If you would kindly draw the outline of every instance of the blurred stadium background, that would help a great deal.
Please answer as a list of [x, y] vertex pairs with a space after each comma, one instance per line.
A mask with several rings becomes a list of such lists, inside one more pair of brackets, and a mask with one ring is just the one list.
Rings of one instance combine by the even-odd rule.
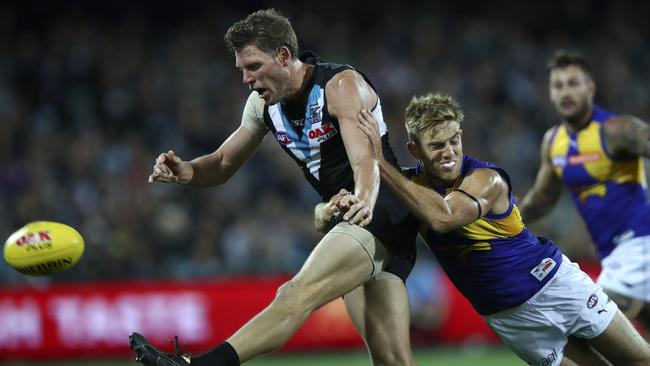
[[[178, 333], [196, 353], [223, 339], [271, 299], [276, 286], [297, 270], [319, 237], [312, 228], [311, 208], [319, 200], [289, 159], [269, 138], [251, 161], [224, 187], [202, 190], [146, 183], [157, 153], [171, 149], [186, 159], [213, 151], [236, 127], [248, 92], [223, 42], [223, 34], [230, 24], [256, 9], [274, 7], [292, 19], [302, 49], [311, 49], [330, 60], [352, 64], [370, 76], [380, 93], [393, 144], [403, 165], [413, 163], [402, 147], [405, 141], [401, 114], [411, 95], [439, 89], [456, 96], [465, 109], [464, 140], [466, 153], [499, 163], [511, 173], [517, 195], [522, 196], [531, 185], [538, 166], [538, 147], [544, 131], [557, 120], [547, 99], [545, 60], [557, 48], [579, 49], [591, 60], [598, 87], [597, 102], [614, 111], [650, 118], [650, 28], [647, 21], [650, 9], [647, 1], [479, 1], [449, 2], [427, 1], [381, 3], [363, 2], [242, 1], [230, 4], [201, 1], [169, 2], [108, 2], [62, 1], [12, 1], [0, 3], [0, 234], [5, 237], [29, 221], [46, 219], [74, 225], [86, 238], [86, 251], [79, 265], [67, 272], [43, 278], [26, 277], [0, 262], [0, 364], [72, 364], [75, 356], [86, 361], [73, 364], [120, 365], [129, 363], [98, 361], [129, 358], [125, 339], [130, 330], [143, 330], [159, 343]], [[413, 316], [413, 337], [420, 365], [519, 364], [455, 292], [425, 249], [409, 282]], [[334, 301], [317, 313], [284, 350], [301, 352], [268, 356], [250, 365], [332, 364], [345, 365], [370, 364], [340, 304]], [[598, 271], [590, 241], [571, 204], [565, 198], [550, 217], [532, 228], [558, 242], [569, 256], [583, 263], [593, 275]]]

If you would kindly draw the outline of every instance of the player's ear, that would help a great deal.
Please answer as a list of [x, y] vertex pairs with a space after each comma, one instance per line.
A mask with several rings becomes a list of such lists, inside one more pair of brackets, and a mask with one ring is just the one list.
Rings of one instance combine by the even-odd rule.
[[292, 57], [292, 55], [288, 48], [285, 46], [281, 46], [277, 51], [276, 56], [278, 60], [283, 66], [287, 66]]
[[596, 85], [592, 78], [590, 77], [587, 82], [587, 86], [591, 97], [592, 98], [595, 96], [596, 92]]
[[415, 142], [410, 141], [406, 143], [406, 147], [410, 154], [417, 160], [421, 160], [421, 155], [419, 145]]

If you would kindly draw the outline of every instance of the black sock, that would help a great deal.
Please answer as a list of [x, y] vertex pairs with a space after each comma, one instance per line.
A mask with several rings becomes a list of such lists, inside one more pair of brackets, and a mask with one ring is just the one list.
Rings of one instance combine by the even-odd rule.
[[191, 357], [191, 366], [240, 366], [239, 356], [231, 345], [227, 342], [223, 342], [223, 343], [209, 351], [197, 357]]

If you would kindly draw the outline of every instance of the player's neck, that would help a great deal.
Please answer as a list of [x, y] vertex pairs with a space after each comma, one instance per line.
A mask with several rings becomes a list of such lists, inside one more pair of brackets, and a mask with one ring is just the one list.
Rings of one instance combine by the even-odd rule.
[[300, 99], [310, 80], [313, 73], [314, 66], [309, 64], [304, 63], [300, 61], [296, 61], [292, 66], [292, 78], [287, 95], [285, 101], [290, 103]]
[[591, 121], [593, 112], [593, 108], [590, 108], [587, 113], [586, 113], [581, 116], [575, 118], [569, 119], [564, 119], [564, 123], [569, 132], [574, 133], [579, 131], [586, 127]]

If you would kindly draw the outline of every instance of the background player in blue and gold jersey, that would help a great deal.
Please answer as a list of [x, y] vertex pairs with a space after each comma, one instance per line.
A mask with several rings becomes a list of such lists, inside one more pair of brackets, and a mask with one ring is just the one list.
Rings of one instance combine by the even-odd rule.
[[360, 128], [369, 136], [378, 160], [383, 184], [390, 188], [422, 223], [424, 239], [452, 281], [502, 340], [523, 360], [532, 365], [571, 364], [564, 357], [566, 346], [571, 359], [581, 364], [599, 364], [594, 349], [610, 363], [625, 365], [646, 365], [650, 363], [650, 350], [639, 334], [598, 285], [561, 253], [557, 246], [550, 241], [533, 235], [525, 226], [514, 202], [511, 184], [507, 173], [498, 167], [463, 154], [460, 124], [463, 114], [456, 102], [448, 95], [430, 94], [413, 98], [406, 110], [405, 121], [409, 139], [407, 146], [410, 153], [420, 161], [419, 166], [403, 174], [383, 158], [379, 128], [374, 118], [364, 110], [359, 114]]
[[549, 88], [551, 100], [562, 121], [548, 130], [541, 145], [541, 166], [534, 185], [521, 203], [521, 213], [527, 222], [540, 218], [551, 210], [560, 196], [562, 184], [567, 187], [596, 245], [603, 269], [598, 282], [629, 318], [642, 320], [647, 328], [650, 323], [650, 215], [650, 205], [647, 197], [643, 157], [650, 157], [650, 127], [639, 119], [629, 116], [617, 116], [593, 104], [596, 87], [586, 60], [580, 54], [563, 51], [557, 51], [547, 64], [550, 74]]

